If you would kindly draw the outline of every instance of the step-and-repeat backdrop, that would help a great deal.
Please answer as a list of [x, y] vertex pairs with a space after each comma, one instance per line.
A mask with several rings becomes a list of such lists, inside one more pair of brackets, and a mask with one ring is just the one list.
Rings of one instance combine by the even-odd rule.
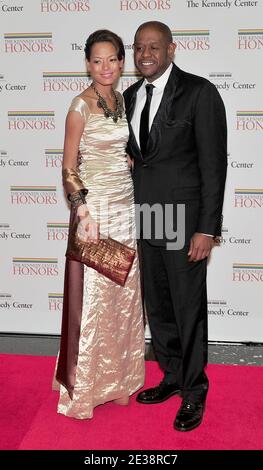
[[150, 20], [159, 20], [169, 24], [177, 47], [175, 60], [178, 66], [192, 73], [204, 76], [213, 82], [221, 94], [226, 106], [229, 132], [228, 149], [228, 176], [224, 207], [223, 236], [221, 246], [214, 249], [208, 268], [209, 340], [263, 342], [263, 253], [262, 249], [263, 169], [262, 151], [263, 147], [263, 4], [262, 0], [58, 0], [0, 0], [0, 196], [1, 200], [0, 233], [1, 258], [0, 263], [0, 330], [4, 332], [59, 334], [63, 296], [63, 278], [69, 214], [62, 187], [61, 172], [65, 117], [72, 98], [80, 93], [87, 85], [83, 47], [89, 34], [99, 28], [109, 28], [123, 37], [126, 50], [126, 67], [118, 87], [121, 92], [137, 80], [133, 62], [132, 46], [134, 32], [141, 23]]

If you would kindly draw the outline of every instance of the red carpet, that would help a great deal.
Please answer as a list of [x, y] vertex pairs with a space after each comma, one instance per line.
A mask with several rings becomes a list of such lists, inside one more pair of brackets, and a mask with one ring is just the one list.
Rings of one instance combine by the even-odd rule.
[[[180, 404], [180, 398], [174, 397], [162, 404], [149, 406], [137, 404], [134, 397], [127, 408], [110, 403], [96, 408], [93, 420], [78, 420], [67, 418], [56, 413], [58, 393], [50, 390], [55, 362], [55, 357], [43, 357], [8, 355], [0, 355], [1, 363], [0, 369], [1, 387], [1, 426], [0, 449], [45, 450], [75, 449], [96, 450], [110, 449], [115, 450], [159, 450], [163, 449], [194, 450], [242, 450], [263, 449], [263, 403], [262, 399], [263, 367], [241, 366], [209, 365], [207, 371], [210, 381], [210, 388], [204, 420], [201, 426], [189, 433], [180, 433], [173, 430], [172, 424], [177, 410]], [[162, 376], [156, 362], [147, 362], [146, 386], [156, 385]]]

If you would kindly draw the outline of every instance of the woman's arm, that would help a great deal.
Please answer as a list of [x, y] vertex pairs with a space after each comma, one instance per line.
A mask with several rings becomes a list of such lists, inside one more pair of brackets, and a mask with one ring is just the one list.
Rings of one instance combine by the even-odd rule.
[[76, 111], [69, 111], [66, 119], [65, 128], [64, 148], [63, 159], [63, 163], [62, 168], [68, 168], [77, 169], [77, 163], [79, 147], [80, 140], [84, 129], [84, 121], [80, 113]]
[[79, 148], [80, 141], [84, 128], [84, 121], [80, 113], [76, 111], [69, 111], [66, 119], [63, 160], [62, 168], [63, 182], [68, 198], [72, 205], [77, 208], [77, 216], [79, 217], [78, 232], [81, 239], [85, 241], [91, 240], [96, 241], [98, 240], [98, 232], [99, 228], [95, 221], [90, 216], [86, 203], [85, 197], [88, 193], [88, 189], [83, 184], [78, 175], [77, 169]]
[[80, 113], [76, 111], [69, 111], [66, 119], [65, 130], [64, 147], [62, 169], [63, 184], [68, 198], [72, 203], [72, 204], [77, 206], [78, 200], [82, 201], [87, 191], [80, 179], [77, 170], [77, 166], [79, 147], [80, 140], [84, 129], [84, 121]]

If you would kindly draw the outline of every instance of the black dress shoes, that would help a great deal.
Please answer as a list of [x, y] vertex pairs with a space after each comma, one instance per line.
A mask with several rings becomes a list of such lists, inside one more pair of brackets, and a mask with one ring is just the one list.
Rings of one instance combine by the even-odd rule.
[[183, 400], [183, 401], [174, 421], [174, 428], [179, 431], [189, 431], [194, 429], [201, 424], [204, 412], [205, 404], [204, 402], [193, 403]]
[[163, 381], [159, 384], [159, 385], [153, 388], [150, 388], [143, 391], [138, 394], [136, 398], [136, 401], [143, 404], [155, 404], [160, 403], [168, 399], [172, 396], [178, 394], [180, 394], [181, 390], [179, 389], [178, 385], [174, 383], [170, 384]]

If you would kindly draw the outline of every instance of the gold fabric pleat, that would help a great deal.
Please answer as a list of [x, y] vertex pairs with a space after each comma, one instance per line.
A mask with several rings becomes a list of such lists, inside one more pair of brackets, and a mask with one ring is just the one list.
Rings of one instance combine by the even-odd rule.
[[71, 194], [75, 192], [82, 190], [80, 189], [85, 189], [85, 187], [83, 183], [80, 178], [77, 170], [73, 168], [64, 168], [62, 171], [63, 186], [64, 186], [66, 193], [67, 194]]

